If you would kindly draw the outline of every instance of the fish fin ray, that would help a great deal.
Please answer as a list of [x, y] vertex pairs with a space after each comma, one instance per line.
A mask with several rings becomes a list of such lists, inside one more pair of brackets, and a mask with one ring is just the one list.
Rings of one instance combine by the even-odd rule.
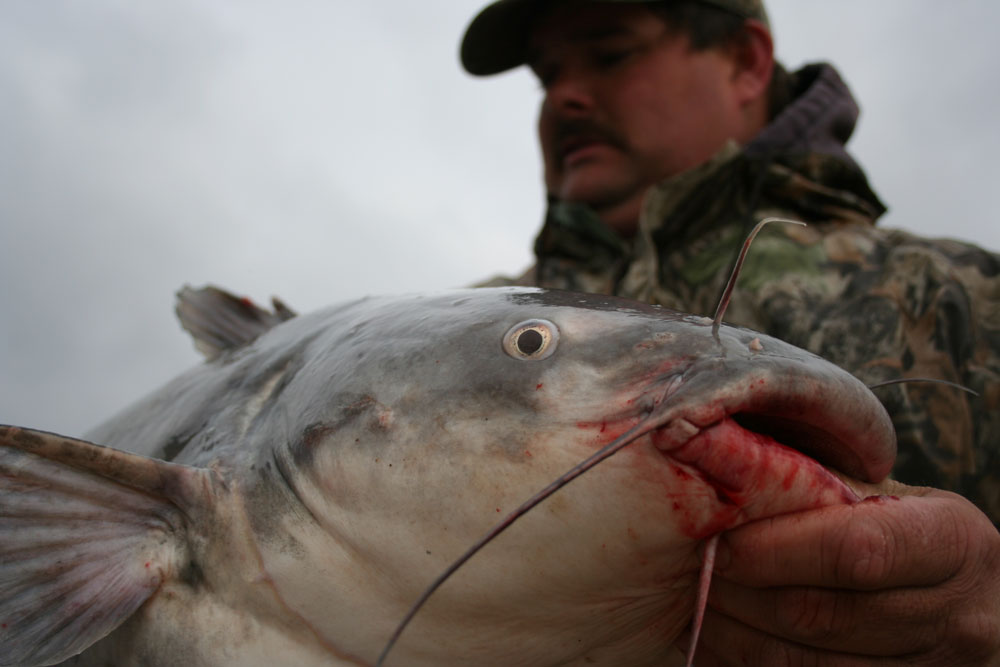
[[177, 293], [176, 313], [183, 328], [191, 334], [197, 349], [208, 359], [213, 359], [226, 350], [237, 348], [248, 343], [278, 324], [293, 317], [297, 314], [278, 298], [272, 298], [273, 312], [261, 308], [248, 299], [239, 297], [225, 290], [212, 286], [207, 286], [197, 289], [186, 286]]
[[199, 484], [181, 477], [198, 477], [208, 471], [170, 464], [40, 431], [0, 426], [0, 665], [36, 665], [57, 663], [82, 651], [115, 629], [135, 612], [183, 562], [186, 556], [185, 513], [167, 494], [185, 495]]

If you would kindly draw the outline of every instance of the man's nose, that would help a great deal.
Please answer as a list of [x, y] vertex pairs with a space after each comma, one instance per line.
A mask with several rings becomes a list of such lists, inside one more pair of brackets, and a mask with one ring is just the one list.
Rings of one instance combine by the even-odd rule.
[[561, 113], [586, 112], [594, 105], [594, 96], [592, 88], [586, 78], [572, 72], [567, 72], [560, 75], [548, 82], [545, 91], [544, 105], [551, 111]]

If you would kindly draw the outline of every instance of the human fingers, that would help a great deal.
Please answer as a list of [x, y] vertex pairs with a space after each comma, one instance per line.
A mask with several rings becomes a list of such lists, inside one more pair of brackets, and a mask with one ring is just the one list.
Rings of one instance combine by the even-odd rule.
[[984, 515], [964, 498], [947, 492], [926, 490], [924, 495], [839, 506], [750, 524], [723, 537], [720, 549], [725, 549], [708, 602], [715, 611], [760, 633], [781, 645], [799, 645], [871, 656], [908, 655], [917, 664], [1000, 664], [1000, 534]]
[[722, 535], [716, 560], [716, 575], [745, 585], [758, 587], [800, 585], [867, 590], [879, 590], [897, 586], [932, 585], [949, 579], [965, 566], [969, 553], [968, 503], [959, 497], [909, 496], [905, 497], [872, 497], [856, 504], [830, 506], [813, 511], [780, 516], [746, 525]]
[[880, 591], [855, 591], [805, 586], [753, 588], [737, 584], [718, 578], [713, 581], [708, 603], [715, 612], [777, 641], [835, 652], [845, 651], [871, 657], [886, 657], [933, 651], [945, 632], [940, 626], [941, 614], [934, 597], [926, 594], [925, 589], [897, 588]]

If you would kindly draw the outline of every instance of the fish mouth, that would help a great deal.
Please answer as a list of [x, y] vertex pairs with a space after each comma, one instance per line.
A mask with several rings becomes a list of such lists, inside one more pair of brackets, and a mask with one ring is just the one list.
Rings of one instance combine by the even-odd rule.
[[779, 417], [748, 413], [734, 413], [720, 420], [703, 426], [697, 426], [682, 418], [676, 420], [651, 432], [654, 444], [662, 451], [669, 452], [673, 451], [701, 433], [725, 423], [730, 423], [748, 433], [766, 438], [846, 474], [863, 474], [868, 482], [878, 475], [864, 469], [864, 464], [849, 445], [835, 435], [812, 423]]
[[[843, 480], [816, 459], [801, 450], [811, 447], [818, 437], [828, 437], [808, 425], [796, 424], [790, 427], [780, 420], [774, 425], [756, 416], [732, 415], [700, 428], [681, 418], [649, 432], [648, 437], [654, 448], [660, 452], [666, 464], [659, 475], [664, 482], [673, 525], [684, 535], [699, 540], [756, 519], [839, 504], [852, 504], [860, 498]], [[744, 426], [749, 421], [754, 428]]]
[[[750, 456], [783, 456], [799, 461], [807, 461], [821, 467], [838, 469], [823, 459], [823, 451], [838, 451], [843, 445], [833, 440], [831, 435], [809, 424], [795, 423], [780, 419], [772, 421], [756, 415], [736, 414], [704, 427], [697, 427], [685, 420], [652, 430], [649, 435], [654, 447], [675, 462], [682, 463], [703, 474], [705, 478], [722, 489], [736, 489], [746, 484], [746, 465]], [[682, 430], [684, 437], [677, 437]]]
[[738, 413], [730, 416], [734, 422], [749, 432], [766, 436], [781, 444], [823, 464], [849, 474], [853, 473], [861, 475], [869, 482], [885, 476], [873, 466], [866, 467], [865, 461], [854, 451], [852, 446], [823, 428], [808, 422], [793, 420], [778, 416], [747, 413]]
[[839, 472], [862, 481], [876, 483], [885, 479], [895, 462], [896, 446], [894, 427], [885, 409], [866, 386], [847, 372], [826, 363], [784, 365], [777, 361], [778, 371], [757, 361], [752, 364], [738, 364], [720, 379], [718, 368], [686, 373], [683, 379], [671, 383], [661, 397], [653, 403], [641, 429], [645, 433], [655, 432], [654, 443], [664, 453], [678, 452], [691, 439], [717, 424], [728, 422], [751, 434], [763, 436]]
[[[713, 488], [731, 491], [746, 487], [749, 483], [762, 484], [769, 475], [786, 477], [803, 468], [816, 478], [838, 474], [865, 482], [878, 483], [886, 477], [895, 462], [896, 445], [894, 429], [885, 409], [865, 385], [848, 373], [826, 362], [778, 359], [728, 360], [693, 365], [680, 373], [654, 378], [640, 398], [631, 400], [633, 414], [599, 423], [619, 423], [603, 446], [570, 472], [570, 479], [638, 440], [647, 440], [669, 464], [662, 473], [667, 480], [678, 465]], [[758, 461], [758, 469], [750, 472], [743, 463], [748, 460]], [[784, 470], [777, 470], [771, 459], [783, 461]], [[843, 481], [833, 485], [844, 490]]]

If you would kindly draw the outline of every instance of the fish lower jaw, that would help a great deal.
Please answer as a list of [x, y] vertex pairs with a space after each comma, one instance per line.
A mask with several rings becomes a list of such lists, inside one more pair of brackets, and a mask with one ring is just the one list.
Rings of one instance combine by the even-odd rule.
[[815, 460], [765, 434], [744, 428], [732, 415], [702, 428], [683, 418], [675, 419], [651, 434], [652, 444], [670, 461], [674, 476], [671, 490], [676, 512], [685, 519], [684, 533], [701, 538], [754, 519], [829, 505], [856, 502], [858, 498], [843, 482]]

